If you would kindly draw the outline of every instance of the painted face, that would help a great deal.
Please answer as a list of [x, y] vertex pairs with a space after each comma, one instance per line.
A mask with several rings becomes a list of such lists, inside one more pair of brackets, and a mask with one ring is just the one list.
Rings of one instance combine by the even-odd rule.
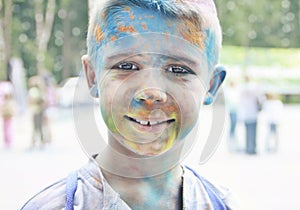
[[[119, 150], [128, 151], [144, 156], [154, 156], [164, 153], [174, 146], [179, 145], [196, 123], [203, 98], [207, 90], [207, 85], [210, 77], [206, 60], [202, 50], [202, 40], [189, 37], [190, 27], [184, 20], [163, 17], [157, 13], [147, 14], [147, 10], [132, 8], [127, 8], [118, 15], [118, 22], [114, 28], [119, 31], [115, 36], [119, 38], [113, 40], [103, 48], [96, 67], [101, 69], [101, 73], [98, 79], [100, 93], [101, 113], [110, 132], [109, 143]], [[122, 25], [127, 22], [132, 25]]]

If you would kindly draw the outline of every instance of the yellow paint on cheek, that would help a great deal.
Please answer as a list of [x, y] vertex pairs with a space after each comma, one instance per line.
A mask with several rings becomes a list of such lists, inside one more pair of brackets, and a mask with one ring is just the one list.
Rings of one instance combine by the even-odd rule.
[[98, 44], [100, 44], [104, 37], [103, 38], [103, 33], [101, 29], [98, 25], [96, 25], [94, 31], [94, 36]]
[[114, 122], [112, 118], [107, 118], [106, 122], [107, 124], [108, 129], [112, 132], [115, 133], [118, 131]]
[[[162, 149], [162, 151], [165, 151], [170, 149], [170, 147], [171, 149], [173, 145], [177, 136], [178, 130], [177, 132], [177, 127], [172, 129], [168, 132], [168, 138], [166, 143]], [[176, 123], [177, 121], [176, 113], [174, 112], [169, 116], [174, 119], [175, 119]]]
[[171, 131], [169, 134], [169, 138], [168, 138], [166, 143], [162, 149], [162, 151], [166, 151], [170, 149], [170, 147], [171, 149], [175, 141], [176, 137], [177, 136], [175, 131]]

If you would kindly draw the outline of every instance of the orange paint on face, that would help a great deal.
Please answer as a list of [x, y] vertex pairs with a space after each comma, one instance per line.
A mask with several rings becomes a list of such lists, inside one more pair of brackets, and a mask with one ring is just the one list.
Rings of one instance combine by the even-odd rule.
[[127, 7], [124, 7], [123, 10], [124, 11], [129, 13], [131, 19], [135, 19], [135, 17], [133, 13], [132, 14], [131, 9], [128, 5]]
[[121, 32], [126, 33], [127, 32], [132, 33], [136, 32], [135, 28], [132, 26], [118, 26], [117, 30], [119, 30]]
[[172, 23], [169, 19], [167, 22], [167, 26], [170, 27], [172, 26]]
[[169, 39], [170, 35], [170, 33], [169, 32], [165, 32], [167, 40]]
[[109, 39], [112, 41], [115, 41], [117, 38], [117, 36], [113, 36]]
[[135, 19], [135, 16], [131, 13], [130, 12], [130, 17], [131, 19]]
[[103, 34], [102, 30], [101, 29], [98, 25], [96, 25], [94, 31], [94, 36], [98, 44], [102, 41], [104, 37]]
[[146, 23], [142, 23], [142, 26], [143, 30], [147, 30], [147, 26]]
[[144, 16], [145, 19], [149, 18], [150, 19], [154, 19], [154, 16], [152, 15], [146, 16], [148, 15]]
[[205, 38], [205, 34], [200, 30], [201, 25], [198, 19], [194, 18], [186, 18], [179, 28], [180, 33], [183, 37], [184, 39], [197, 46], [202, 50], [205, 48], [204, 43]]
[[152, 106], [153, 108], [153, 101], [151, 99], [147, 99], [145, 102], [146, 105], [151, 108]]
[[130, 11], [132, 9], [128, 6], [127, 6], [123, 8], [123, 11]]
[[146, 117], [150, 114], [144, 110], [141, 110], [137, 112], [137, 115], [142, 117]]
[[105, 19], [106, 15], [106, 13], [104, 12], [102, 12], [101, 17], [103, 19]]
[[175, 107], [173, 106], [169, 106], [169, 111], [174, 112], [175, 111]]

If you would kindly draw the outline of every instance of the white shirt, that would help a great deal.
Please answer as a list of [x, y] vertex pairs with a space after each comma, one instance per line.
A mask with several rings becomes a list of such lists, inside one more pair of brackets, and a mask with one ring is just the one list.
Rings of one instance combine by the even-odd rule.
[[[112, 189], [103, 176], [100, 169], [93, 160], [92, 160], [78, 171], [78, 183], [74, 201], [74, 210], [91, 210], [95, 209], [108, 210], [132, 210], [120, 197], [119, 194]], [[211, 201], [204, 186], [198, 178], [194, 175], [192, 171], [184, 167], [183, 182], [183, 203], [184, 209], [191, 210], [213, 210]], [[46, 188], [36, 195], [25, 204], [22, 210], [45, 209], [49, 210], [52, 209], [65, 209], [66, 193], [65, 194], [66, 183], [66, 179], [63, 179]], [[233, 209], [238, 209], [235, 204], [231, 193], [228, 189], [213, 185], [214, 190], [223, 201], [225, 203], [228, 210]]]

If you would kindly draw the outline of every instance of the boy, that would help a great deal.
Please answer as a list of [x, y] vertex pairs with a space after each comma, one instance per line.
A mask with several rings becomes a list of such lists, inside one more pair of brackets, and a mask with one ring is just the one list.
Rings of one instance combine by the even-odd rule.
[[215, 95], [225, 76], [225, 70], [215, 70], [221, 45], [221, 33], [213, 0], [167, 0], [163, 1], [147, 0], [108, 0], [97, 2], [90, 18], [88, 37], [88, 55], [82, 57], [82, 61], [91, 95], [100, 99], [100, 110], [108, 130], [108, 146], [100, 153], [93, 156], [88, 164], [78, 171], [71, 174], [68, 178], [54, 184], [37, 195], [26, 204], [23, 209], [162, 209], [233, 209], [230, 193], [213, 185], [200, 176], [192, 169], [180, 164], [183, 149], [188, 140], [195, 139], [188, 136], [197, 125], [199, 110], [203, 104], [211, 104]]

